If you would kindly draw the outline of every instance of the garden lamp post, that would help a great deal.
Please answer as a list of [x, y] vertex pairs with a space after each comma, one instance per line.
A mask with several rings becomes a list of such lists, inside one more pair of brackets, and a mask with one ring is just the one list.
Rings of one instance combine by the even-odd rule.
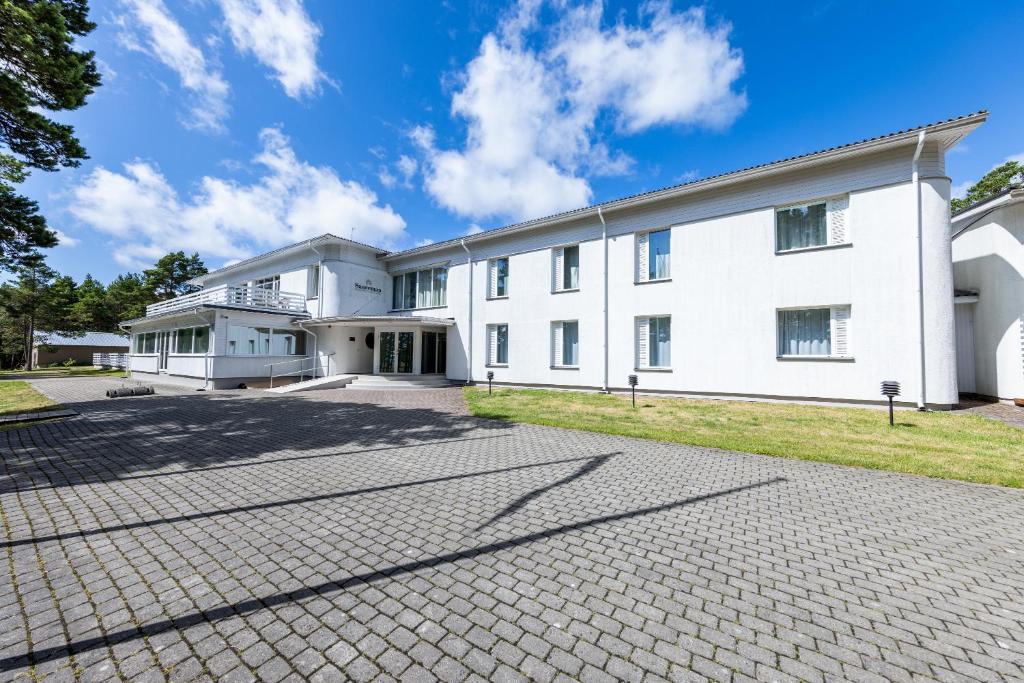
[[890, 380], [881, 382], [881, 393], [888, 398], [889, 406], [889, 418], [890, 426], [894, 426], [893, 401], [894, 397], [900, 396], [900, 385], [899, 381]]
[[494, 371], [488, 371], [486, 376], [488, 383], [488, 390], [489, 396], [492, 392], [492, 382], [494, 375]]
[[632, 400], [632, 407], [635, 408], [635, 390], [638, 383], [638, 377], [635, 373], [628, 376], [628, 383], [631, 388]]

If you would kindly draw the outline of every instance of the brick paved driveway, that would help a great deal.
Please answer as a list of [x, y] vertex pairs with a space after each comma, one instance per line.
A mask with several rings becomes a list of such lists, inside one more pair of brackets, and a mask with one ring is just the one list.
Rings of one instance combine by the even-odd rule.
[[375, 394], [338, 391], [274, 397], [257, 392], [168, 395], [110, 401], [99, 397], [116, 379], [40, 380], [38, 387], [82, 411], [75, 419], [0, 432], [4, 559], [0, 571], [0, 679], [24, 675], [62, 679], [392, 680], [552, 680], [748, 680], [1019, 680], [1024, 677], [1024, 492], [530, 426], [511, 426], [465, 417], [455, 391], [403, 394], [396, 405]]

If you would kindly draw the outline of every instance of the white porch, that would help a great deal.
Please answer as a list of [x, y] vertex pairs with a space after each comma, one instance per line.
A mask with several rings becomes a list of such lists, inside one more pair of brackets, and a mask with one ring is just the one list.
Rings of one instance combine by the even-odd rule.
[[448, 330], [455, 324], [451, 319], [410, 316], [343, 316], [302, 321], [301, 326], [315, 336], [316, 354], [322, 372], [332, 375], [375, 375], [389, 377], [433, 376], [446, 377], [449, 364]]

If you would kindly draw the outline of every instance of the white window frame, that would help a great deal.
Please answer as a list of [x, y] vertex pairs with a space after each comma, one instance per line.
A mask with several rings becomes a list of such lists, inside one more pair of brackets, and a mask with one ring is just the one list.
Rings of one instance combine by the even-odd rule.
[[[509, 367], [510, 343], [509, 323], [493, 323], [486, 326], [486, 348], [487, 352], [486, 367]], [[504, 327], [506, 336], [506, 358], [504, 362], [499, 362], [497, 358], [498, 354], [497, 337], [499, 327]]]
[[[450, 269], [448, 265], [436, 265], [392, 274], [392, 311], [420, 310], [442, 308], [447, 307], [447, 274]], [[420, 273], [429, 272], [431, 305], [419, 306], [418, 301], [420, 293], [419, 283]], [[434, 294], [433, 287], [436, 280], [434, 273], [439, 270], [446, 271], [444, 294], [442, 303], [434, 304]], [[412, 275], [416, 283], [413, 301], [414, 305], [410, 308], [405, 306], [405, 291], [406, 279]], [[402, 307], [394, 307], [394, 296], [396, 289], [396, 282], [402, 283], [397, 288], [401, 293]]]
[[[550, 333], [551, 365], [552, 369], [578, 369], [580, 351], [579, 347], [580, 337], [580, 331], [579, 320], [568, 320], [552, 321]], [[567, 324], [575, 324], [577, 333], [577, 362], [574, 364], [568, 364], [564, 362], [564, 326]]]
[[307, 299], [318, 299], [320, 292], [320, 272], [321, 268], [320, 264], [313, 264], [308, 268], [307, 283]]
[[[175, 351], [169, 355], [180, 356], [202, 356], [209, 353], [210, 343], [212, 339], [212, 325], [195, 325], [175, 329], [173, 346]], [[181, 352], [177, 351], [179, 333], [185, 330], [193, 330], [192, 337], [191, 351], [187, 352]], [[195, 352], [195, 335], [193, 331], [197, 329], [207, 329], [207, 351]]]
[[[255, 279], [251, 282], [254, 289], [260, 289], [268, 291], [279, 292], [280, 290], [280, 274], [276, 274], [274, 275]], [[270, 283], [269, 287], [265, 286]]]
[[[635, 233], [634, 284], [642, 284], [672, 281], [672, 268], [671, 264], [673, 248], [672, 240], [673, 232], [672, 227], [658, 227]], [[650, 272], [649, 261], [650, 257], [649, 244], [650, 234], [667, 232], [669, 237], [669, 246], [668, 275], [656, 278], [650, 278]]]
[[[660, 314], [656, 315], [638, 316], [634, 319], [634, 366], [636, 371], [661, 371], [668, 372], [672, 370], [672, 365], [652, 365], [648, 362], [650, 357], [649, 340], [649, 328], [651, 320], [658, 320], [667, 319], [671, 330], [673, 316], [669, 314]], [[672, 340], [670, 336], [669, 345], [670, 364], [672, 355]]]
[[577, 272], [577, 285], [574, 287], [564, 287], [565, 262], [565, 250], [575, 248], [577, 251], [577, 269], [582, 272], [580, 243], [574, 243], [552, 248], [552, 292], [557, 293], [576, 292], [580, 290], [580, 283], [581, 272]]
[[[850, 216], [849, 212], [850, 194], [844, 194], [818, 198], [773, 207], [773, 237], [776, 255], [820, 250], [837, 247], [851, 246]], [[821, 204], [825, 206], [825, 234], [826, 240], [824, 244], [786, 249], [781, 249], [779, 241], [779, 212], [799, 208], [805, 208]]]
[[[854, 360], [852, 341], [852, 306], [848, 304], [839, 305], [829, 305], [784, 307], [776, 309], [775, 317], [776, 333], [776, 355], [779, 360]], [[782, 353], [782, 336], [780, 326], [780, 315], [789, 311], [829, 310], [829, 354], [788, 354]]]
[[[487, 262], [487, 276], [488, 280], [487, 295], [487, 299], [505, 299], [509, 298], [511, 270], [511, 261], [509, 256], [490, 258]], [[506, 264], [507, 271], [505, 287], [505, 294], [497, 294], [498, 285], [497, 263], [504, 260]]]

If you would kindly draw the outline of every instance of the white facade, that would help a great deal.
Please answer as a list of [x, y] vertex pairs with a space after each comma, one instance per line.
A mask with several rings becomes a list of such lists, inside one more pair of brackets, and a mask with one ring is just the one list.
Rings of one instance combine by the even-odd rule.
[[957, 302], [958, 350], [961, 377], [967, 380], [964, 391], [1006, 400], [1024, 397], [1024, 190], [1014, 190], [982, 203], [958, 215], [953, 222], [954, 237], [952, 245]]
[[[291, 317], [292, 326], [310, 331], [305, 353], [321, 368], [330, 353], [332, 373], [405, 372], [431, 372], [438, 360], [429, 351], [444, 332], [444, 375], [451, 379], [481, 381], [492, 371], [496, 383], [622, 389], [636, 373], [642, 390], [697, 394], [877, 402], [881, 380], [900, 380], [905, 401], [945, 407], [958, 400], [949, 213], [950, 183], [944, 168], [944, 152], [985, 119], [980, 114], [452, 241], [391, 254], [327, 235], [199, 278], [201, 286], [253, 284], [277, 273], [280, 290], [306, 294], [306, 315]], [[419, 272], [418, 283], [446, 273], [445, 296], [414, 290], [393, 292], [395, 277]], [[382, 345], [402, 345], [404, 355], [382, 364]], [[216, 366], [225, 347], [214, 342]], [[132, 326], [142, 330], [154, 322], [146, 318]], [[227, 316], [256, 316], [240, 310]], [[236, 371], [257, 372], [254, 364]]]

